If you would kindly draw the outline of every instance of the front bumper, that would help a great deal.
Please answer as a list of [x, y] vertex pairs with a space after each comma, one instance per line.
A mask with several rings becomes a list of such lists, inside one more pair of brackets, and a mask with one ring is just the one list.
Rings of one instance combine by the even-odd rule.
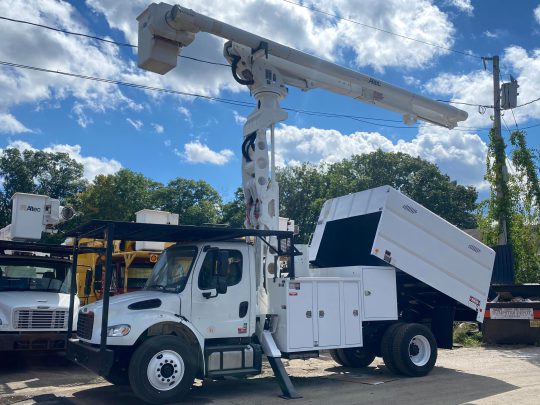
[[90, 370], [99, 375], [104, 376], [109, 375], [114, 362], [114, 352], [109, 349], [101, 350], [99, 346], [89, 344], [82, 342], [78, 339], [68, 339], [66, 350], [66, 355], [68, 359]]
[[60, 351], [65, 349], [66, 346], [67, 332], [0, 332], [0, 351]]

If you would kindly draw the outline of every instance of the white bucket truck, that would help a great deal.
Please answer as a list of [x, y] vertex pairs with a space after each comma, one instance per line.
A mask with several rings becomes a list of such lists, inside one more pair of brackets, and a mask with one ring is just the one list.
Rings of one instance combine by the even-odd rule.
[[[94, 221], [73, 232], [74, 237], [100, 237], [108, 233], [114, 239], [133, 234], [139, 240], [179, 242], [162, 254], [143, 291], [118, 296], [83, 307], [79, 313], [78, 340], [69, 341], [67, 356], [119, 384], [128, 382], [140, 398], [151, 403], [178, 401], [188, 392], [195, 378], [250, 375], [260, 373], [263, 353], [268, 359], [286, 396], [297, 396], [280, 362], [281, 358], [304, 358], [318, 355], [320, 350], [329, 350], [338, 363], [352, 367], [364, 367], [381, 355], [390, 371], [412, 376], [424, 376], [434, 367], [438, 347], [451, 347], [452, 324], [456, 313], [469, 314], [471, 318], [482, 322], [494, 258], [493, 251], [389, 186], [330, 200], [323, 207], [309, 252], [312, 269], [296, 267], [293, 259], [298, 252], [293, 245], [291, 232], [242, 229], [143, 224]], [[256, 265], [254, 240], [270, 237], [272, 249], [280, 257], [288, 259], [288, 265], [271, 274], [260, 274]], [[262, 298], [267, 300], [268, 312], [260, 313]]]
[[[117, 384], [129, 382], [136, 395], [150, 403], [178, 402], [189, 390], [195, 377], [206, 378], [259, 374], [264, 353], [286, 397], [298, 397], [281, 363], [281, 358], [317, 356], [320, 350], [329, 350], [338, 363], [353, 367], [364, 367], [381, 355], [390, 370], [412, 376], [423, 376], [434, 367], [438, 347], [452, 347], [452, 320], [463, 317], [482, 320], [494, 258], [494, 252], [395, 190], [385, 187], [331, 200], [323, 208], [309, 253], [309, 261], [316, 269], [308, 270], [308, 260], [299, 260], [297, 272], [294, 258], [300, 253], [294, 246], [292, 232], [279, 231], [279, 189], [275, 174], [275, 125], [287, 118], [287, 112], [279, 106], [291, 86], [304, 91], [319, 88], [402, 114], [406, 125], [422, 120], [451, 129], [467, 118], [466, 112], [250, 33], [181, 6], [152, 3], [139, 17], [138, 67], [164, 75], [176, 66], [179, 53], [193, 42], [199, 31], [225, 39], [224, 55], [237, 82], [248, 87], [257, 105], [244, 123], [242, 150], [242, 180], [246, 209], [245, 229], [139, 224], [92, 221], [72, 233], [75, 238], [94, 237], [107, 239], [107, 268], [104, 301], [83, 307], [79, 313], [78, 340], [68, 341], [68, 356]], [[143, 291], [109, 299], [112, 239], [178, 243], [162, 253]]]
[[[55, 350], [64, 350], [67, 337], [68, 322], [68, 311], [70, 304], [71, 262], [70, 257], [72, 249], [66, 246], [59, 246], [35, 243], [42, 235], [42, 231], [53, 231], [55, 226], [62, 220], [72, 218], [72, 209], [59, 206], [59, 201], [46, 196], [21, 193], [15, 193], [12, 198], [12, 223], [0, 231], [0, 351]], [[73, 304], [76, 310], [79, 305], [78, 297], [73, 297]]]

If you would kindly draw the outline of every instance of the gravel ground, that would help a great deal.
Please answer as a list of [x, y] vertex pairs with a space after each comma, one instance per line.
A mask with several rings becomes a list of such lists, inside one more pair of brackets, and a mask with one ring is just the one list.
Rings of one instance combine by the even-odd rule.
[[[304, 398], [290, 402], [294, 404], [380, 404], [470, 404], [536, 404], [540, 403], [540, 347], [488, 347], [484, 348], [463, 348], [450, 351], [440, 350], [436, 368], [426, 377], [416, 379], [399, 377], [389, 373], [378, 358], [368, 369], [354, 370], [338, 367], [324, 352], [319, 359], [284, 361], [297, 390]], [[0, 404], [66, 404], [95, 405], [108, 404], [123, 405], [140, 403], [133, 395], [128, 387], [115, 387], [77, 365], [71, 364], [61, 355], [39, 355], [7, 356], [4, 352], [0, 357]], [[270, 369], [266, 366], [263, 374], [250, 379], [198, 382], [184, 403], [191, 404], [278, 404], [287, 402], [279, 397], [280, 391], [272, 376]]]

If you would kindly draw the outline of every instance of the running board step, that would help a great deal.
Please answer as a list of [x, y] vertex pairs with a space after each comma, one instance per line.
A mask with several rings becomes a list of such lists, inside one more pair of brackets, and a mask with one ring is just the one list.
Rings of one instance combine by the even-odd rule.
[[281, 360], [281, 358], [277, 357], [268, 357], [267, 358], [272, 368], [274, 374], [282, 391], [282, 398], [289, 399], [298, 399], [303, 397], [297, 393], [289, 377]]

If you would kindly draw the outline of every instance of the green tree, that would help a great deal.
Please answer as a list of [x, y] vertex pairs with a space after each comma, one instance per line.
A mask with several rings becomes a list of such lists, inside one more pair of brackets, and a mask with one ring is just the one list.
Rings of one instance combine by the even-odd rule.
[[166, 187], [161, 187], [155, 191], [152, 200], [155, 207], [159, 209], [179, 214], [180, 224], [198, 225], [208, 223], [219, 223], [221, 218], [221, 211], [222, 201], [218, 192], [209, 184], [202, 180], [197, 181], [183, 178], [176, 178], [168, 183]]
[[4, 150], [0, 156], [0, 174], [2, 186], [0, 193], [0, 225], [4, 226], [11, 222], [11, 198], [14, 193], [19, 192], [46, 195], [50, 197], [59, 199], [63, 203], [68, 203], [75, 195], [83, 190], [87, 184], [83, 177], [84, 170], [83, 165], [70, 158], [68, 154], [58, 152], [52, 153], [40, 151], [26, 150], [22, 152], [17, 149], [9, 148]]
[[[293, 219], [300, 229], [299, 243], [307, 243], [317, 221], [319, 213], [324, 203], [329, 197], [330, 193], [328, 189], [329, 178], [326, 166], [316, 166], [305, 163], [299, 166], [286, 167], [277, 171], [277, 178], [280, 189], [280, 206], [279, 211], [281, 216]], [[337, 182], [342, 179], [336, 179]]]
[[228, 225], [232, 227], [243, 228], [245, 219], [245, 207], [244, 194], [243, 190], [240, 186], [235, 192], [233, 200], [227, 203], [223, 204], [222, 213], [222, 218], [221, 222]]
[[153, 197], [157, 190], [164, 186], [150, 179], [139, 173], [126, 169], [122, 169], [113, 175], [98, 175], [84, 192], [80, 193], [77, 197], [77, 202], [76, 209], [81, 214], [78, 222], [83, 222], [92, 219], [116, 220], [125, 221], [134, 221], [136, 212], [145, 208], [150, 209], [154, 208], [153, 203]]
[[514, 251], [515, 281], [520, 283], [540, 281], [540, 258], [537, 253], [540, 245], [539, 223], [540, 219], [540, 186], [538, 176], [538, 151], [531, 149], [527, 146], [524, 131], [515, 131], [510, 135], [511, 150], [510, 154], [514, 170], [513, 174], [503, 173], [502, 166], [506, 159], [505, 144], [501, 139], [494, 136], [492, 130], [490, 144], [488, 152], [486, 179], [491, 183], [491, 194], [489, 199], [482, 202], [478, 214], [478, 223], [484, 242], [490, 245], [498, 245], [501, 228], [500, 220], [501, 216], [506, 217], [508, 241]]
[[295, 167], [289, 167], [279, 171], [280, 195], [281, 215], [294, 219], [300, 227], [300, 242], [307, 242], [314, 229], [322, 204], [328, 199], [384, 185], [390, 185], [460, 228], [471, 228], [476, 226], [475, 214], [477, 193], [473, 187], [466, 187], [458, 184], [440, 171], [438, 167], [430, 162], [401, 153], [387, 153], [380, 150], [369, 154], [357, 155], [334, 164], [317, 166], [306, 164]]

